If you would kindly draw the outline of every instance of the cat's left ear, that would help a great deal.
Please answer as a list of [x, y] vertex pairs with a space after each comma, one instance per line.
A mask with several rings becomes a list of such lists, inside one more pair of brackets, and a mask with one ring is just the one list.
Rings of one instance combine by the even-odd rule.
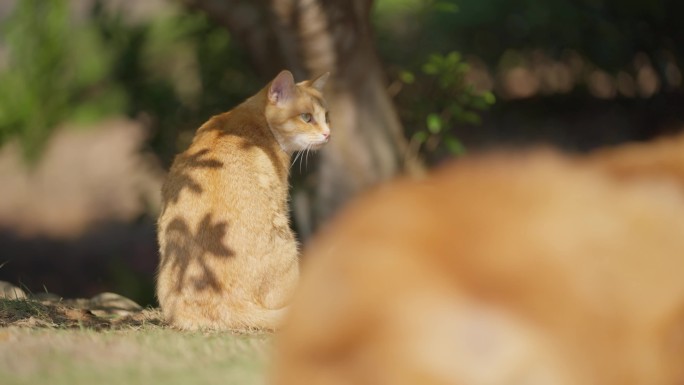
[[330, 75], [330, 72], [326, 72], [315, 79], [310, 81], [310, 86], [320, 92], [322, 92], [325, 85]]
[[287, 100], [292, 97], [295, 91], [295, 85], [293, 76], [291, 72], [286, 70], [282, 70], [271, 83], [268, 93], [268, 97], [271, 102], [275, 104], [281, 104]]

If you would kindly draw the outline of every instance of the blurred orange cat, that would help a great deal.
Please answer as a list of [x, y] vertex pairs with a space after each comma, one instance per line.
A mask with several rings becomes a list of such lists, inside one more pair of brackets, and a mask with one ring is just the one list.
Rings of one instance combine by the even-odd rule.
[[645, 183], [656, 180], [668, 179], [684, 189], [684, 135], [670, 137], [664, 137], [648, 143], [633, 143], [611, 148], [602, 149], [583, 159], [583, 161], [593, 164], [599, 168], [621, 179], [640, 179]]
[[643, 385], [684, 383], [684, 195], [682, 191], [684, 136], [652, 144], [631, 146], [578, 158], [547, 151], [492, 154], [465, 158], [418, 181], [404, 179], [378, 188], [353, 204], [319, 235], [306, 251], [303, 279], [277, 342], [273, 381], [276, 385], [411, 384], [512, 385]]
[[288, 175], [292, 152], [318, 148], [326, 143], [330, 135], [327, 112], [322, 90], [328, 75], [295, 84], [291, 72], [283, 71], [261, 91], [232, 110], [212, 118], [200, 127], [188, 149], [176, 157], [162, 191], [163, 204], [158, 223], [158, 235], [161, 256], [157, 284], [157, 294], [164, 316], [173, 326], [183, 329], [276, 329], [298, 277], [298, 248], [290, 227], [287, 201], [288, 189]]

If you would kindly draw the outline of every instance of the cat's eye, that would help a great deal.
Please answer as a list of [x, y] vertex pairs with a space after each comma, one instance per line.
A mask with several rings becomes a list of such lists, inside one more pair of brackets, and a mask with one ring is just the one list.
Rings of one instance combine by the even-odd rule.
[[312, 114], [308, 113], [302, 113], [300, 116], [302, 120], [306, 122], [307, 123], [311, 123], [313, 119], [313, 118]]

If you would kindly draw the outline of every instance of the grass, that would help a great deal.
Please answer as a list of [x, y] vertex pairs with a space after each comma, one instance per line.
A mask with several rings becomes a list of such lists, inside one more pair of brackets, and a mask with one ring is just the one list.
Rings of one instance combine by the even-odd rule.
[[95, 316], [87, 310], [24, 300], [0, 300], [0, 377], [3, 385], [32, 384], [76, 385], [81, 384], [165, 384], [234, 384], [247, 385], [264, 383], [271, 339], [269, 334], [249, 334], [182, 332], [168, 328], [160, 322], [158, 310], [149, 309], [134, 315], [110, 319]]

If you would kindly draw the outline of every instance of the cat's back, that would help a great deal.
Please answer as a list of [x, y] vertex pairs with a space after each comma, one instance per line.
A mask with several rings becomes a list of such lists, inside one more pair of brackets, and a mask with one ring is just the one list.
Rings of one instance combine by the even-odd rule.
[[421, 181], [400, 181], [381, 188], [353, 205], [335, 221], [307, 251], [303, 282], [280, 341], [279, 384], [345, 384], [349, 383], [438, 384], [666, 384], [682, 380], [684, 317], [684, 281], [679, 277], [684, 269], [684, 196], [672, 183], [632, 183], [573, 159], [542, 151], [523, 155], [501, 154], [470, 159], [450, 166]]
[[[240, 106], [235, 109], [213, 117], [200, 127], [188, 149], [176, 157], [162, 188], [162, 210], [157, 222], [161, 255], [163, 261], [174, 255], [179, 261], [218, 251], [220, 255], [227, 255], [258, 258], [275, 253], [290, 255], [296, 252], [287, 214], [287, 161], [281, 158], [275, 141], [263, 122], [253, 117], [254, 113]], [[225, 262], [211, 260], [215, 270], [222, 271], [235, 264], [226, 258]], [[161, 268], [159, 276], [160, 285], [168, 280], [175, 270]], [[185, 251], [172, 253], [170, 246], [178, 243], [187, 244]], [[252, 273], [258, 269], [245, 265], [245, 269]], [[241, 270], [241, 275], [247, 279], [250, 275]]]
[[234, 207], [251, 202], [259, 201], [278, 200], [284, 192], [287, 176], [287, 160], [275, 141], [263, 120], [247, 107], [241, 105], [232, 110], [212, 117], [199, 128], [190, 146], [176, 157], [171, 167], [162, 192], [164, 206], [188, 200], [193, 204], [220, 205]]

